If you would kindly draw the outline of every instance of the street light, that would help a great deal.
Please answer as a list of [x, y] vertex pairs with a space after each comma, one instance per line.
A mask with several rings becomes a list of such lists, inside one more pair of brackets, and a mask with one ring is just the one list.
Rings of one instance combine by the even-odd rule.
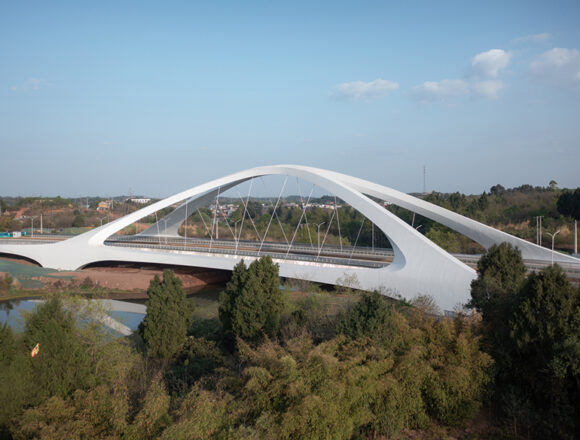
[[545, 233], [548, 234], [552, 239], [552, 250], [551, 259], [551, 263], [553, 266], [554, 250], [554, 242], [555, 236], [560, 232], [559, 228], [555, 233], [552, 234], [548, 232]]
[[317, 225], [317, 241], [318, 251], [320, 254], [320, 226], [324, 225], [327, 222], [323, 222]]
[[164, 228], [165, 242], [167, 245], [167, 219], [163, 219], [164, 223]]
[[107, 218], [108, 217], [101, 217], [103, 218], [99, 218], [99, 219], [101, 223], [100, 227], [101, 225], [101, 228], [103, 224], [103, 220]]
[[421, 225], [423, 224], [419, 225], [416, 227], [414, 228], [418, 231], [423, 225]]
[[34, 219], [38, 217], [39, 216], [23, 216], [23, 218], [30, 218], [31, 220], [31, 238], [35, 237], [34, 236], [34, 229], [33, 227]]

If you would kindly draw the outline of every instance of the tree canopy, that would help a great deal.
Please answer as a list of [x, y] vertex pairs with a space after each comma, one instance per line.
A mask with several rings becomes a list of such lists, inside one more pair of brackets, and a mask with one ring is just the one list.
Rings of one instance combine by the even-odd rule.
[[575, 219], [580, 219], [580, 187], [573, 191], [568, 190], [563, 192], [559, 197], [557, 201], [557, 206], [558, 212], [564, 215], [569, 216]]
[[278, 272], [278, 267], [268, 255], [252, 262], [247, 269], [243, 260], [234, 267], [231, 279], [220, 296], [219, 316], [225, 330], [229, 331], [245, 340], [258, 340], [262, 335], [273, 336], [277, 330], [283, 305]]
[[573, 288], [566, 275], [558, 265], [550, 266], [538, 273], [533, 273], [526, 279], [525, 270], [519, 251], [506, 243], [491, 248], [478, 262], [478, 278], [472, 282], [471, 301], [470, 305], [482, 313], [483, 321], [480, 328], [484, 339], [484, 348], [495, 360], [495, 385], [491, 395], [494, 408], [510, 418], [512, 426], [511, 435], [518, 437], [524, 427], [532, 438], [578, 438], [580, 434], [580, 327], [580, 292]]
[[187, 300], [181, 281], [171, 270], [165, 269], [161, 281], [157, 275], [151, 280], [147, 293], [149, 298], [146, 303], [147, 313], [142, 324], [142, 334], [149, 356], [162, 359], [169, 359], [183, 346], [192, 317], [194, 303]]

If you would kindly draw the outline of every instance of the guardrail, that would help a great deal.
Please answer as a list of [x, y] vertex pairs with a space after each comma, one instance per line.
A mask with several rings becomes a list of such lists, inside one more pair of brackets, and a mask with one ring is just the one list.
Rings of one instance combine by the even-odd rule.
[[[317, 257], [313, 257], [306, 255], [292, 254], [288, 254], [280, 252], [262, 251], [259, 252], [255, 251], [229, 249], [215, 248], [210, 249], [206, 247], [198, 248], [191, 246], [187, 247], [148, 243], [149, 244], [139, 243], [130, 243], [122, 242], [108, 241], [104, 244], [111, 246], [152, 249], [168, 250], [173, 251], [198, 251], [208, 253], [225, 255], [258, 257], [268, 255], [276, 259], [321, 263], [350, 266], [372, 268], [380, 268], [389, 265], [385, 262], [376, 262], [364, 260], [341, 258]], [[139, 244], [139, 246], [134, 245]]]

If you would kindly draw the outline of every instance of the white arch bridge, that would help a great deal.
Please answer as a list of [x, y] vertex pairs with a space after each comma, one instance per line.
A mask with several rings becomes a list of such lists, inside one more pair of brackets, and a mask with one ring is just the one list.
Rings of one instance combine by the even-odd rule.
[[[15, 244], [5, 240], [0, 247], [0, 253], [21, 256], [35, 261], [42, 266], [68, 270], [74, 270], [92, 263], [107, 261], [149, 263], [200, 267], [229, 270], [243, 257], [247, 262], [263, 254], [270, 254], [279, 265], [281, 276], [331, 284], [346, 280], [355, 280], [360, 288], [370, 290], [377, 288], [384, 292], [392, 292], [409, 299], [421, 294], [433, 296], [441, 308], [451, 311], [456, 304], [468, 302], [470, 282], [476, 275], [474, 270], [438, 246], [371, 198], [376, 198], [404, 208], [440, 223], [470, 238], [487, 249], [494, 244], [508, 242], [519, 248], [524, 259], [576, 264], [578, 260], [573, 257], [554, 252], [422, 200], [387, 187], [347, 175], [311, 167], [290, 165], [278, 165], [254, 168], [229, 175], [181, 192], [88, 232], [60, 242], [32, 244]], [[352, 258], [323, 258], [320, 254], [298, 257], [292, 241], [287, 244], [286, 250], [274, 249], [262, 240], [258, 248], [251, 251], [245, 250], [238, 237], [229, 248], [212, 239], [204, 248], [182, 241], [179, 246], [167, 245], [180, 239], [178, 229], [188, 216], [234, 186], [254, 178], [269, 175], [285, 175], [305, 180], [330, 192], [358, 210], [384, 233], [392, 245], [392, 264], [354, 264]], [[180, 204], [176, 209], [151, 227], [130, 239], [120, 240], [113, 237], [118, 231], [173, 204]]]

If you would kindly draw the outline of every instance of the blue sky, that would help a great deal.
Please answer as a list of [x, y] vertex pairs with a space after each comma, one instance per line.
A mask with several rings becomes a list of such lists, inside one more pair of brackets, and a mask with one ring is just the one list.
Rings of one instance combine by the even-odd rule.
[[129, 193], [164, 196], [229, 173], [264, 164], [291, 163], [309, 165], [344, 172], [408, 192], [421, 191], [423, 165], [427, 167], [427, 190], [480, 193], [498, 182], [507, 187], [529, 184], [546, 186], [552, 178], [563, 187], [580, 186], [580, 2], [463, 2], [339, 2], [220, 2], [168, 1], [28, 2], [0, 1], [0, 150], [3, 165], [0, 175], [0, 195], [108, 195]]

